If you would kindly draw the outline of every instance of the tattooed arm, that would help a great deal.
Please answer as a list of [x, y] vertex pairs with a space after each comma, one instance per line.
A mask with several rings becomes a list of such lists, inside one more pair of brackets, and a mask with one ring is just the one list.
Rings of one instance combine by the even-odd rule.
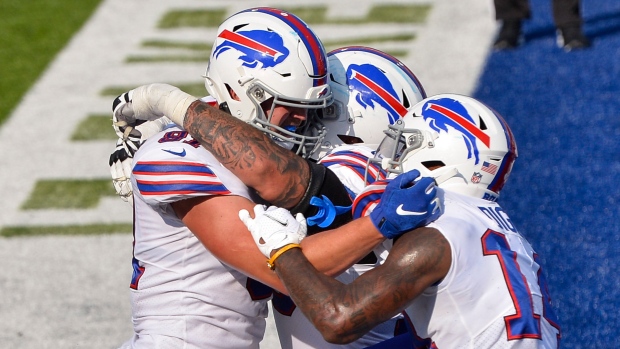
[[190, 105], [185, 116], [184, 127], [201, 145], [212, 153], [223, 165], [234, 173], [244, 184], [255, 189], [260, 196], [267, 201], [279, 206], [290, 208], [297, 204], [305, 194], [309, 181], [310, 171], [308, 163], [302, 158], [271, 141], [268, 136], [256, 128], [204, 102], [197, 100]]
[[448, 272], [451, 262], [450, 245], [440, 232], [432, 228], [420, 228], [404, 235], [396, 241], [385, 263], [363, 274], [350, 284], [345, 285], [336, 280], [321, 274], [312, 267], [299, 249], [291, 249], [280, 256], [276, 262], [276, 272], [284, 283], [295, 303], [320, 332], [328, 342], [342, 344], [352, 342], [366, 333], [377, 325], [389, 319], [403, 310], [420, 294], [427, 288], [443, 278]]
[[303, 200], [311, 183], [311, 165], [296, 154], [277, 145], [258, 129], [186, 93], [171, 85], [165, 84], [150, 84], [140, 86], [116, 98], [113, 107], [115, 117], [130, 123], [136, 120], [154, 120], [165, 115], [178, 125], [182, 126], [223, 164], [248, 186], [253, 188], [265, 200], [281, 207], [291, 208]]
[[[334, 204], [340, 206], [347, 206], [351, 204], [347, 191], [334, 174], [323, 166], [304, 159], [272, 142], [262, 131], [168, 84], [150, 84], [138, 87], [117, 97], [113, 104], [114, 114], [117, 119], [135, 123], [136, 120], [154, 120], [165, 115], [178, 125], [182, 125], [203, 147], [212, 152], [214, 156], [248, 186], [254, 189], [265, 200], [277, 206], [288, 208], [295, 212], [302, 212], [307, 216], [312, 216], [317, 209], [309, 204], [310, 199], [315, 196], [327, 195]], [[349, 220], [342, 217], [340, 224]]]

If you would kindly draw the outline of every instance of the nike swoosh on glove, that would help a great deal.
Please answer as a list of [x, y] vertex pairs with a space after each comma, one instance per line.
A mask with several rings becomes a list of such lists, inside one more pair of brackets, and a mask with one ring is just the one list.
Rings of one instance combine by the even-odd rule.
[[248, 211], [244, 209], [239, 211], [239, 217], [251, 233], [253, 238], [259, 249], [267, 258], [270, 258], [271, 252], [284, 246], [290, 244], [299, 244], [307, 233], [307, 227], [305, 217], [299, 212], [295, 217], [286, 209], [273, 206], [266, 208], [262, 205], [256, 205], [254, 208], [254, 218], [252, 219]]
[[408, 172], [401, 174], [390, 181], [382, 195], [381, 199], [370, 215], [371, 220], [377, 229], [388, 239], [392, 239], [418, 227], [424, 226], [438, 218], [441, 214], [443, 209], [442, 203], [440, 199], [437, 195], [437, 188], [434, 178], [426, 177], [419, 178], [420, 174], [416, 169]]

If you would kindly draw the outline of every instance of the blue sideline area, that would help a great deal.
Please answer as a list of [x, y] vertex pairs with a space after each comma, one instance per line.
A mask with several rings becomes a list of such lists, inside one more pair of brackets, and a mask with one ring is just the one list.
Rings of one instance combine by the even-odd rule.
[[582, 0], [585, 33], [593, 40], [593, 47], [587, 50], [566, 53], [555, 46], [555, 33], [551, 13], [551, 0], [531, 0], [533, 18], [524, 25], [525, 44], [517, 50], [491, 53], [474, 95], [496, 109], [511, 125], [518, 145], [519, 155], [511, 176], [499, 200], [518, 228], [530, 241], [541, 257], [556, 311], [563, 329], [562, 348], [617, 348], [620, 337], [620, 163], [620, 0]]

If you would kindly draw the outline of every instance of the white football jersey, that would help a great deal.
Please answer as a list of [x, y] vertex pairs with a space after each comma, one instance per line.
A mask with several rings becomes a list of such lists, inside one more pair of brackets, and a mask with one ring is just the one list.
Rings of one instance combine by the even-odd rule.
[[271, 290], [222, 263], [210, 253], [176, 215], [170, 203], [193, 197], [215, 195], [234, 195], [250, 198], [249, 189], [185, 131], [175, 126], [169, 128], [147, 140], [134, 156], [132, 182], [134, 190], [134, 232], [133, 275], [131, 283], [131, 297], [132, 317], [135, 333], [131, 343], [134, 348], [259, 348], [259, 342], [263, 339], [268, 311], [267, 303]]
[[[337, 345], [326, 342], [320, 333], [295, 305], [290, 298], [276, 292], [273, 298], [274, 317], [282, 349], [341, 348], [363, 348], [383, 341], [393, 337], [396, 331], [404, 330], [406, 328], [397, 326], [404, 320], [402, 316], [398, 316], [376, 327], [371, 331], [359, 339], [346, 345]], [[366, 183], [364, 179], [368, 157], [374, 157], [374, 150], [361, 145], [348, 145], [338, 147], [334, 151], [322, 158], [319, 162], [334, 172], [345, 186], [352, 199], [365, 187]], [[337, 277], [343, 283], [349, 283], [368, 270], [384, 261], [380, 258], [386, 256], [381, 248], [374, 253], [378, 257], [377, 264], [356, 264]], [[372, 166], [368, 181], [372, 182], [377, 178], [384, 179], [386, 173], [376, 166]]]
[[[520, 235], [508, 216], [497, 203], [439, 189], [439, 195], [443, 195], [445, 208], [444, 214], [428, 226], [439, 230], [450, 243], [452, 258], [450, 270], [441, 282], [427, 289], [406, 308], [406, 314], [413, 332], [413, 348], [466, 348], [470, 349], [539, 348], [557, 348], [560, 335], [560, 328], [550, 303], [546, 282], [535, 252], [527, 241]], [[366, 192], [359, 195], [353, 207], [357, 214], [368, 214], [374, 206], [386, 182], [377, 182], [375, 186], [368, 187]]]
[[319, 160], [318, 162], [333, 171], [349, 191], [353, 198], [363, 190], [368, 184], [372, 183], [376, 180], [381, 180], [386, 178], [386, 173], [378, 164], [374, 163], [370, 164], [368, 171], [366, 168], [369, 158], [374, 158], [375, 150], [361, 144], [355, 145], [343, 145], [336, 148], [331, 152]]

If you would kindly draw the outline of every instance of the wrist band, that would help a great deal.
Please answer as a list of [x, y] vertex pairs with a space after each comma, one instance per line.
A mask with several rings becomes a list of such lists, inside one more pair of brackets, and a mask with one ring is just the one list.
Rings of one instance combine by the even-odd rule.
[[267, 262], [268, 267], [272, 270], [275, 270], [275, 260], [279, 257], [285, 252], [291, 249], [296, 248], [300, 248], [301, 250], [301, 246], [298, 244], [293, 243], [286, 245], [278, 250]]

